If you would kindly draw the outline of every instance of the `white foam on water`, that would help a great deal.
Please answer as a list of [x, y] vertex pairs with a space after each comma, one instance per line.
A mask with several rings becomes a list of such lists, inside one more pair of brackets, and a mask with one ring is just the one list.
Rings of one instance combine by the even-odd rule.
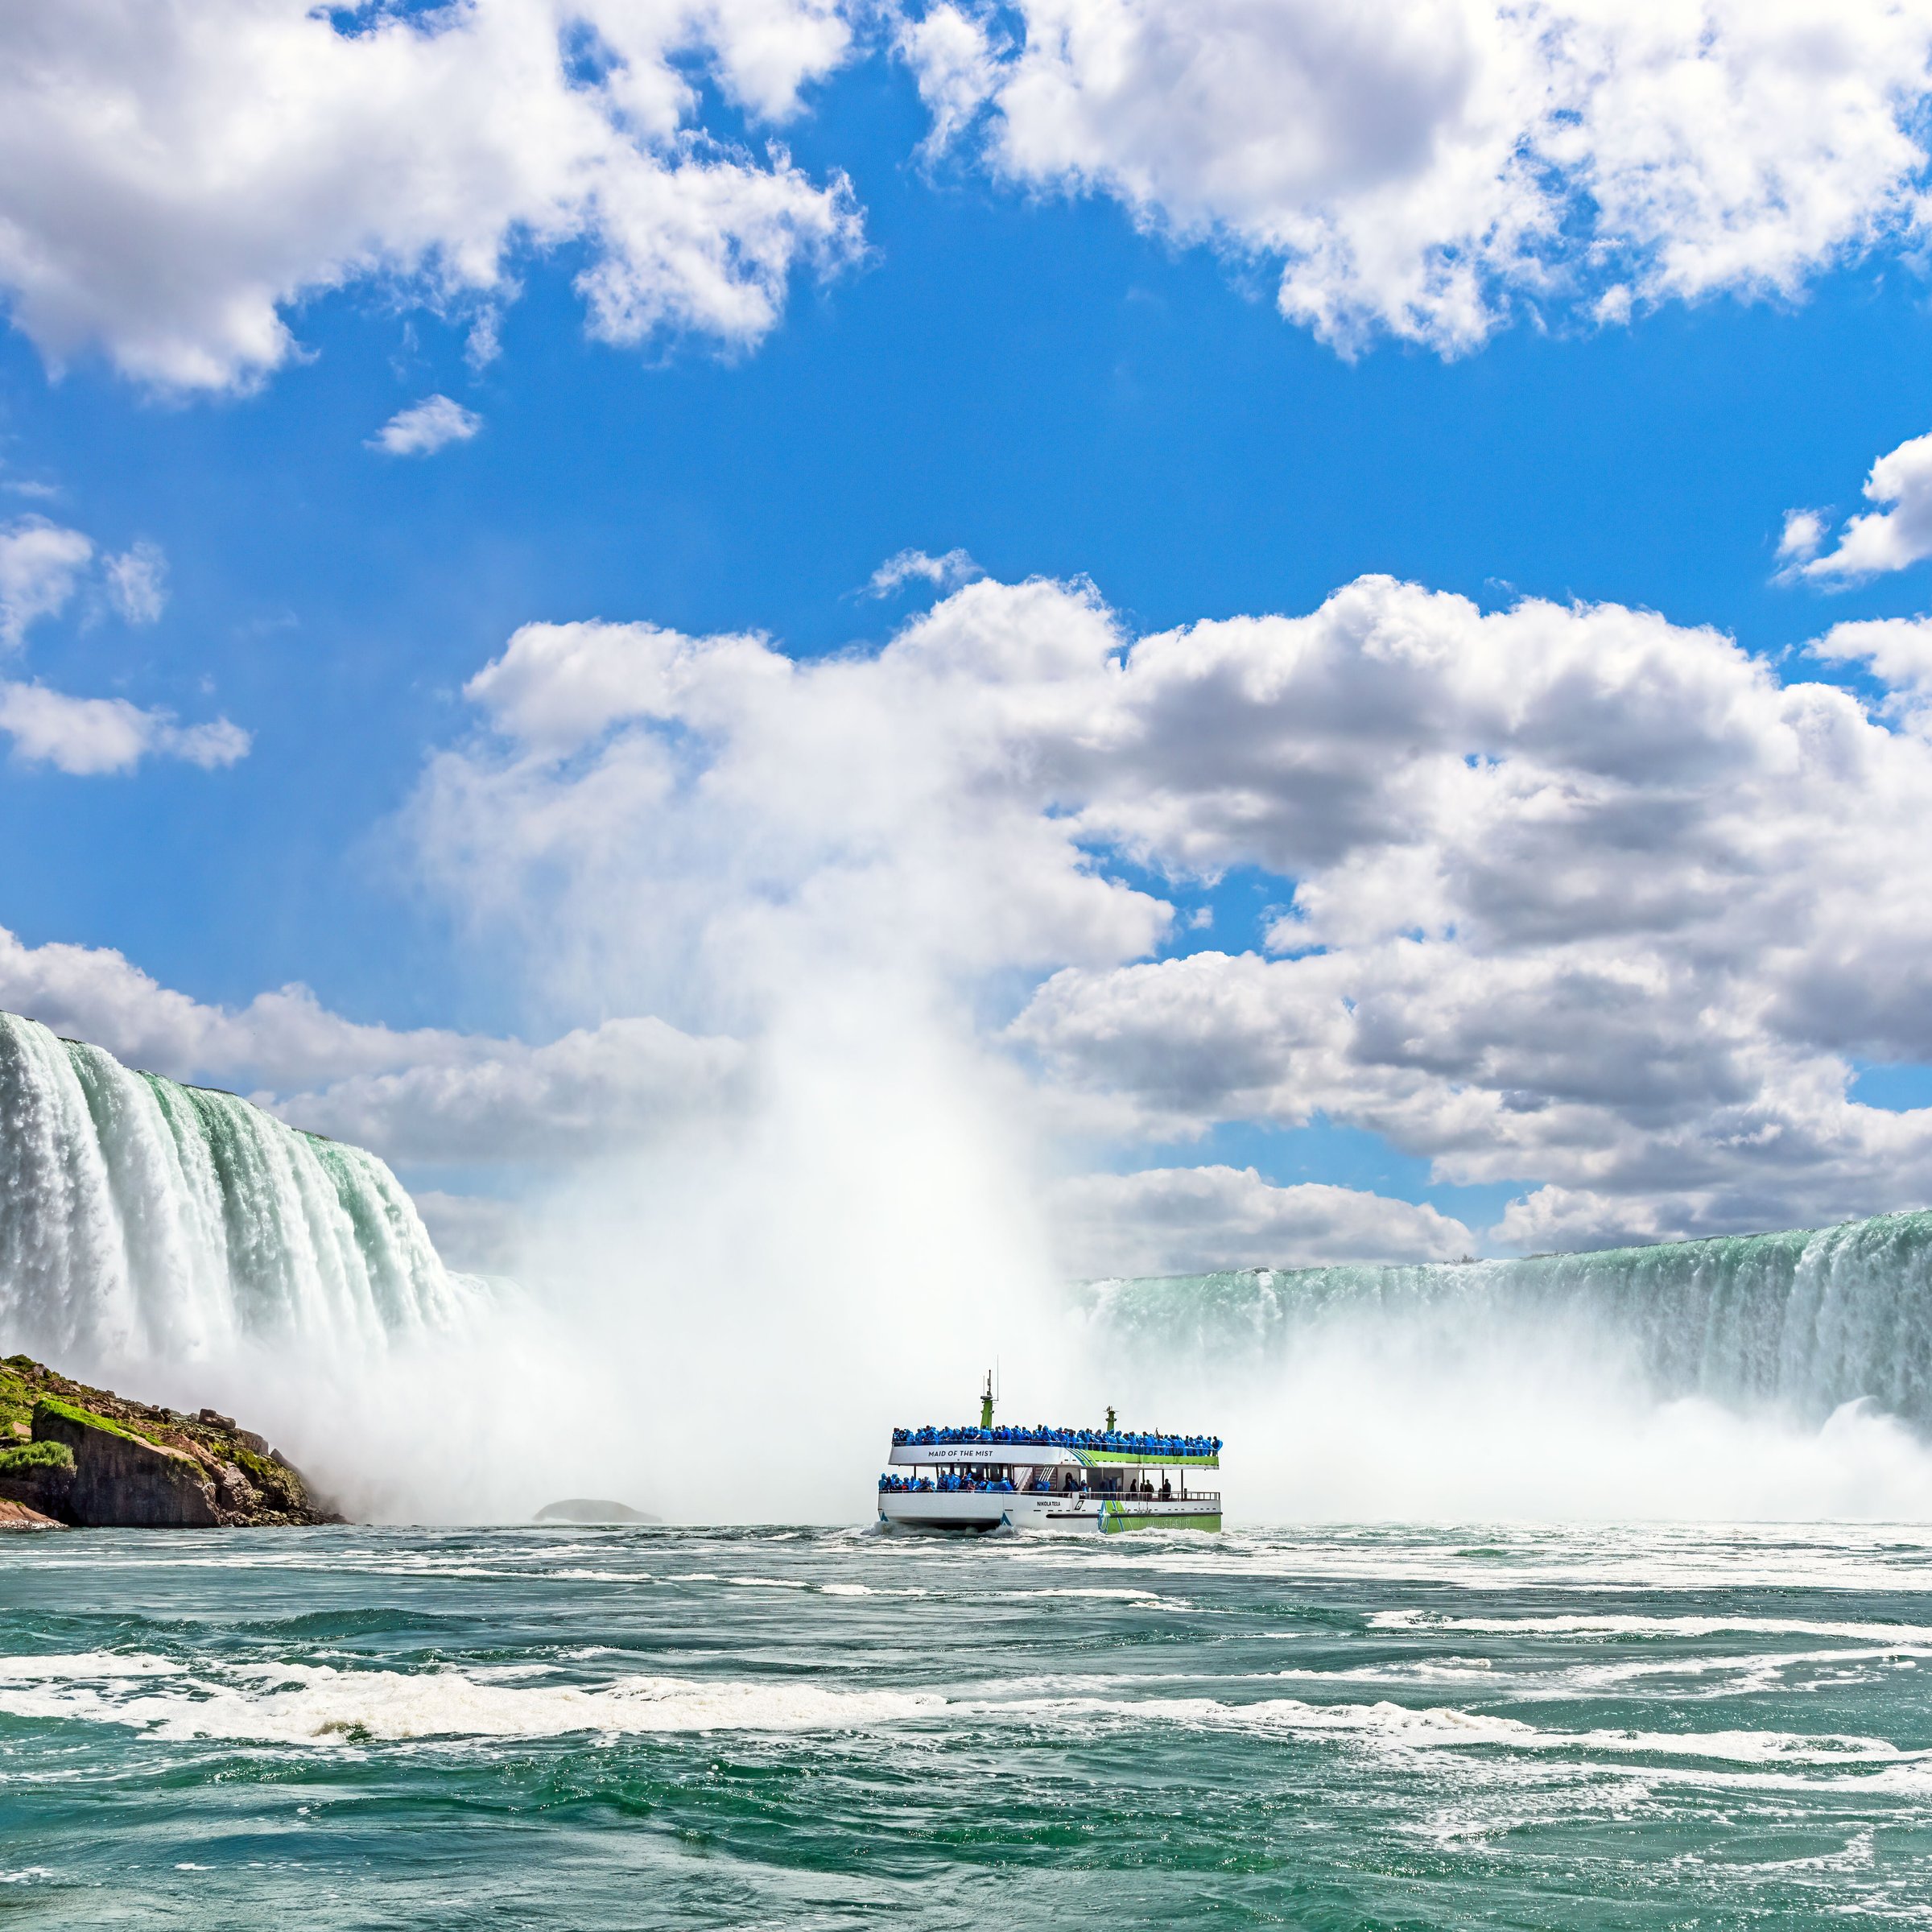
[[1093, 1549], [1009, 1545], [998, 1553], [1018, 1563], [1070, 1563], [1104, 1572], [1374, 1583], [1392, 1586], [1423, 1582], [1473, 1590], [1563, 1589], [1591, 1596], [1666, 1590], [1810, 1589], [1858, 1593], [1932, 1594], [1932, 1540], [1925, 1525], [1765, 1524], [1556, 1526], [1514, 1524], [1440, 1530], [1236, 1530], [1185, 1549], [1146, 1531]]
[[180, 1674], [184, 1667], [178, 1662], [149, 1653], [85, 1653], [0, 1657], [0, 1683], [134, 1679]]
[[1889, 1663], [1901, 1668], [1915, 1668], [1918, 1659], [1932, 1655], [1932, 1645], [1896, 1644], [1880, 1648], [1849, 1648], [1791, 1652], [1769, 1652], [1719, 1657], [1632, 1660], [1619, 1662], [1575, 1665], [1562, 1673], [1567, 1682], [1579, 1687], [1608, 1686], [1651, 1678], [1733, 1675], [1748, 1680], [1728, 1688], [1740, 1692], [1773, 1686], [1782, 1674], [1808, 1666], [1838, 1666], [1876, 1662]]
[[1119, 1602], [1134, 1608], [1187, 1611], [1195, 1607], [1181, 1600], [1168, 1598], [1146, 1588], [1067, 1586], [1001, 1592], [1003, 1597], [1009, 1599], [1077, 1599]]
[[909, 1724], [1169, 1726], [1352, 1744], [1400, 1752], [1482, 1752], [1663, 1780], [1733, 1773], [1814, 1786], [1821, 1777], [1855, 1776], [1861, 1789], [1918, 1801], [1932, 1794], [1931, 1753], [1870, 1736], [1731, 1728], [1700, 1732], [1549, 1728], [1502, 1712], [1377, 1701], [1322, 1703], [1284, 1697], [1239, 1703], [1218, 1698], [1124, 1695], [1119, 1677], [979, 1686], [965, 1695], [907, 1689], [849, 1690], [815, 1683], [628, 1675], [598, 1685], [529, 1684], [525, 1666], [411, 1672], [279, 1663], [192, 1670], [159, 1657], [85, 1653], [6, 1661], [0, 1671], [0, 1711], [21, 1718], [122, 1726], [157, 1738], [330, 1748], [393, 1742], [711, 1732], [852, 1732]]
[[[1653, 1657], [1601, 1663], [1539, 1664], [1534, 1657], [1393, 1657], [1340, 1668], [1291, 1666], [1264, 1674], [1267, 1678], [1320, 1683], [1449, 1683], [1482, 1679], [1523, 1699], [1545, 1700], [1689, 1681], [1682, 1694], [1701, 1700], [1812, 1688], [1818, 1682], [1869, 1683], [1885, 1670], [1914, 1670], [1932, 1646], [1894, 1646], [1761, 1653], [1708, 1657]], [[1793, 1675], [1810, 1670], [1810, 1679]]]
[[1751, 1765], [1903, 1765], [1932, 1758], [1932, 1751], [1907, 1751], [1886, 1740], [1843, 1735], [1738, 1730], [1678, 1733], [1603, 1729], [1571, 1732], [1541, 1728], [1521, 1719], [1448, 1707], [1418, 1708], [1385, 1700], [1372, 1703], [1313, 1704], [1298, 1699], [1274, 1698], [1240, 1705], [1206, 1697], [1141, 1700], [1097, 1699], [1038, 1699], [1003, 1707], [1171, 1722], [1213, 1728], [1362, 1737], [1422, 1750], [1497, 1745], [1517, 1752], [1703, 1759]]
[[1748, 1616], [1656, 1616], [1573, 1613], [1511, 1617], [1449, 1616], [1426, 1610], [1412, 1608], [1374, 1612], [1368, 1620], [1371, 1627], [1385, 1629], [1447, 1630], [1510, 1636], [1522, 1635], [1699, 1637], [1738, 1633], [1850, 1639], [1891, 1639], [1906, 1645], [1932, 1642], [1932, 1626], [1876, 1621], [1827, 1621]]
[[320, 1745], [432, 1739], [552, 1737], [573, 1733], [846, 1731], [928, 1716], [946, 1707], [946, 1699], [929, 1691], [838, 1691], [807, 1684], [632, 1676], [592, 1688], [566, 1685], [524, 1688], [485, 1680], [481, 1673], [448, 1670], [415, 1674], [303, 1664], [237, 1667], [157, 1690], [123, 1690], [89, 1659], [85, 1668], [0, 1684], [0, 1711], [15, 1716], [121, 1724], [160, 1737]]

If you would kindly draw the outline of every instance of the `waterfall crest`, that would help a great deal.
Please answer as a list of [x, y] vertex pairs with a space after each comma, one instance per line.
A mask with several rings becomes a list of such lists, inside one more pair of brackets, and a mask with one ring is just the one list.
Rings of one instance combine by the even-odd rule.
[[232, 1357], [239, 1344], [309, 1345], [362, 1354], [451, 1324], [478, 1290], [445, 1269], [411, 1201], [385, 1164], [367, 1151], [298, 1131], [238, 1097], [130, 1070], [101, 1048], [61, 1038], [33, 1021], [0, 1013], [0, 1327], [8, 1348], [28, 1349], [71, 1369], [142, 1358], [189, 1361]]
[[1540, 1327], [1600, 1335], [1628, 1353], [1660, 1396], [1700, 1395], [1738, 1406], [1773, 1405], [1813, 1422], [1860, 1397], [1920, 1427], [1932, 1427], [1932, 1212], [1918, 1210], [1831, 1227], [1517, 1260], [1380, 1267], [1344, 1266], [1099, 1281], [1085, 1284], [1081, 1296], [1096, 1325], [1127, 1340], [1137, 1335], [1204, 1363], [1278, 1360], [1340, 1326], [1389, 1322], [1455, 1335], [1460, 1351], [1480, 1350], [1485, 1337], [1517, 1336]]

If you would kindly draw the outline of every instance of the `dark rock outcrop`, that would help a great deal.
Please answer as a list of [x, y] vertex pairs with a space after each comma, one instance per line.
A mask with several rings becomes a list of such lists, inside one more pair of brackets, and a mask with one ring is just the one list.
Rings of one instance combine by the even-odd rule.
[[224, 1521], [208, 1473], [200, 1461], [184, 1451], [153, 1442], [71, 1405], [44, 1398], [36, 1405], [33, 1417], [34, 1440], [61, 1443], [72, 1452], [73, 1467], [46, 1487], [40, 1506], [74, 1524], [144, 1527], [213, 1527]]
[[68, 1525], [84, 1527], [189, 1527], [328, 1522], [342, 1520], [316, 1505], [300, 1475], [262, 1439], [210, 1409], [192, 1417], [73, 1382], [22, 1355], [0, 1362], [0, 1500]]

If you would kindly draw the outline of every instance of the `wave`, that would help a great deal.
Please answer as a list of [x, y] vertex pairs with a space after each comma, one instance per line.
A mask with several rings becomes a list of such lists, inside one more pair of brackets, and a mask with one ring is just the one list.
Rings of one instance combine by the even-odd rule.
[[211, 1739], [314, 1746], [433, 1740], [545, 1738], [579, 1733], [842, 1731], [923, 1716], [944, 1710], [947, 1700], [936, 1693], [908, 1690], [843, 1691], [805, 1684], [632, 1675], [600, 1686], [518, 1685], [457, 1670], [415, 1673], [295, 1663], [230, 1666], [217, 1675], [196, 1677], [163, 1657], [82, 1656], [0, 1659], [0, 1711], [17, 1717], [118, 1724], [169, 1740]]
[[1703, 1732], [1552, 1728], [1496, 1712], [1378, 1702], [1318, 1703], [1278, 1696], [1242, 1703], [1209, 1697], [990, 1695], [996, 1686], [963, 1696], [918, 1689], [844, 1690], [799, 1682], [633, 1675], [597, 1686], [522, 1683], [526, 1671], [349, 1670], [303, 1663], [232, 1666], [199, 1674], [163, 1657], [90, 1654], [0, 1659], [0, 1711], [19, 1718], [114, 1724], [171, 1740], [209, 1740], [326, 1748], [374, 1744], [731, 1732], [848, 1732], [910, 1724], [1158, 1725], [1311, 1738], [1411, 1752], [1483, 1750], [1595, 1761], [1695, 1763], [1797, 1771], [1918, 1768], [1932, 1754], [1875, 1737], [1734, 1728]]

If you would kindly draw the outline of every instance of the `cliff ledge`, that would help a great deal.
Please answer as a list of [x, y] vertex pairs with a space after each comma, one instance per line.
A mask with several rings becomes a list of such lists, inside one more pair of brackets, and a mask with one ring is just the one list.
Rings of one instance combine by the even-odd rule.
[[317, 1505], [301, 1475], [260, 1437], [208, 1408], [192, 1416], [72, 1381], [22, 1354], [0, 1360], [0, 1530], [51, 1527], [200, 1527], [316, 1524], [343, 1520]]

